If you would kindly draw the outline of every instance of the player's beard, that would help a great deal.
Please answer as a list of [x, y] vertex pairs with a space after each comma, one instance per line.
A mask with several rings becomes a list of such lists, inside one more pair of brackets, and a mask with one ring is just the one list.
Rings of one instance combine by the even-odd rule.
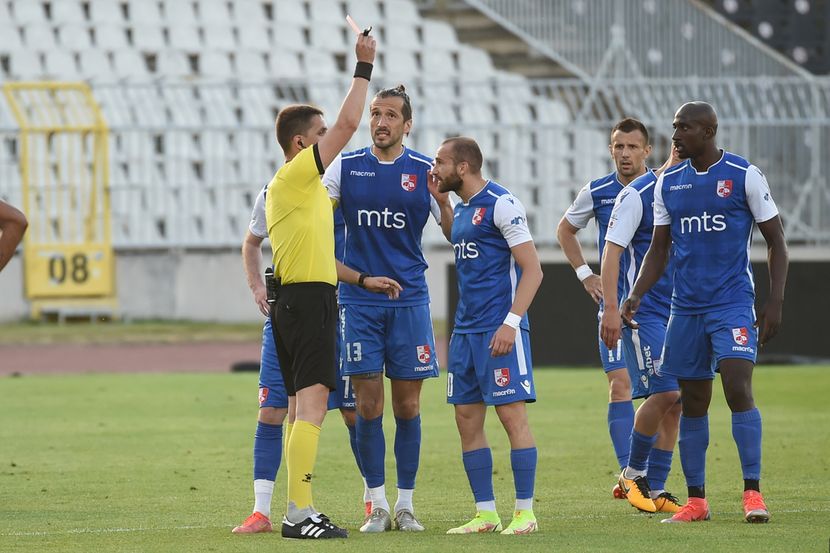
[[453, 174], [441, 179], [439, 185], [439, 192], [443, 193], [450, 192], [458, 192], [462, 186], [463, 182], [461, 178], [455, 170]]
[[375, 148], [384, 152], [388, 152], [393, 150], [397, 150], [401, 147], [403, 134], [396, 136], [391, 130], [385, 129], [388, 134], [386, 136], [378, 137], [373, 132], [373, 143]]

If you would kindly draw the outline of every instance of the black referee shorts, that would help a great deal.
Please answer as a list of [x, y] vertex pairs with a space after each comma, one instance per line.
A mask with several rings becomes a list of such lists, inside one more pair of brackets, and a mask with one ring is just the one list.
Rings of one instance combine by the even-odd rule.
[[338, 320], [336, 294], [336, 288], [330, 284], [319, 282], [286, 284], [280, 287], [279, 296], [271, 312], [272, 322], [277, 353], [288, 396], [296, 395], [297, 391], [315, 384], [323, 384], [332, 390], [336, 389], [337, 379], [335, 354], [336, 328]]

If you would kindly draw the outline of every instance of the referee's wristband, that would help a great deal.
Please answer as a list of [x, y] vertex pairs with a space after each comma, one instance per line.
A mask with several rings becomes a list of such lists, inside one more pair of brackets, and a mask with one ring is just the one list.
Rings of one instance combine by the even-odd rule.
[[358, 61], [355, 67], [354, 78], [362, 78], [370, 82], [373, 68], [373, 64], [366, 62]]
[[575, 269], [576, 275], [580, 281], [583, 281], [594, 274], [591, 268], [586, 264], [584, 264], [579, 267]]
[[522, 317], [512, 312], [509, 312], [502, 323], [516, 330], [518, 329], [522, 319]]

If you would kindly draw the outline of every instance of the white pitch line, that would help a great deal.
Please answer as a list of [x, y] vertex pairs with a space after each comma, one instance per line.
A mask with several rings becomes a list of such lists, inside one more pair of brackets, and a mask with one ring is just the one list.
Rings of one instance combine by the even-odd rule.
[[[184, 525], [185, 526], [163, 527], [115, 528], [81, 528], [50, 532], [18, 532], [0, 533], [4, 537], [30, 537], [75, 534], [97, 534], [143, 532], [152, 532], [176, 530], [207, 529], [215, 529], [230, 528], [230, 526]], [[561, 520], [607, 519], [623, 517], [650, 517], [663, 515], [666, 513], [656, 513], [652, 515], [641, 513], [630, 513], [626, 514], [609, 514], [605, 515], [599, 514], [559, 516], [550, 517], [552, 521]], [[773, 517], [777, 514], [830, 513], [830, 508], [825, 509], [800, 509], [776, 510], [772, 512]], [[714, 515], [735, 516], [742, 514], [737, 511], [713, 511]], [[459, 522], [455, 519], [424, 519], [428, 522], [445, 523]]]

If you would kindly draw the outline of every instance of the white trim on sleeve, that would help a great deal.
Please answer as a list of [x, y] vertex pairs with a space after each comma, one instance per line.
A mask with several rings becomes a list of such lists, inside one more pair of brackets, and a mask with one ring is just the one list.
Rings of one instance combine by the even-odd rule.
[[494, 224], [500, 231], [510, 248], [529, 241], [533, 240], [527, 224], [526, 210], [519, 200], [510, 194], [504, 194], [497, 199], [494, 206], [493, 220]]
[[780, 214], [772, 197], [768, 183], [765, 177], [756, 166], [750, 165], [746, 172], [745, 185], [746, 200], [750, 210], [756, 222], [761, 223], [769, 220]]

